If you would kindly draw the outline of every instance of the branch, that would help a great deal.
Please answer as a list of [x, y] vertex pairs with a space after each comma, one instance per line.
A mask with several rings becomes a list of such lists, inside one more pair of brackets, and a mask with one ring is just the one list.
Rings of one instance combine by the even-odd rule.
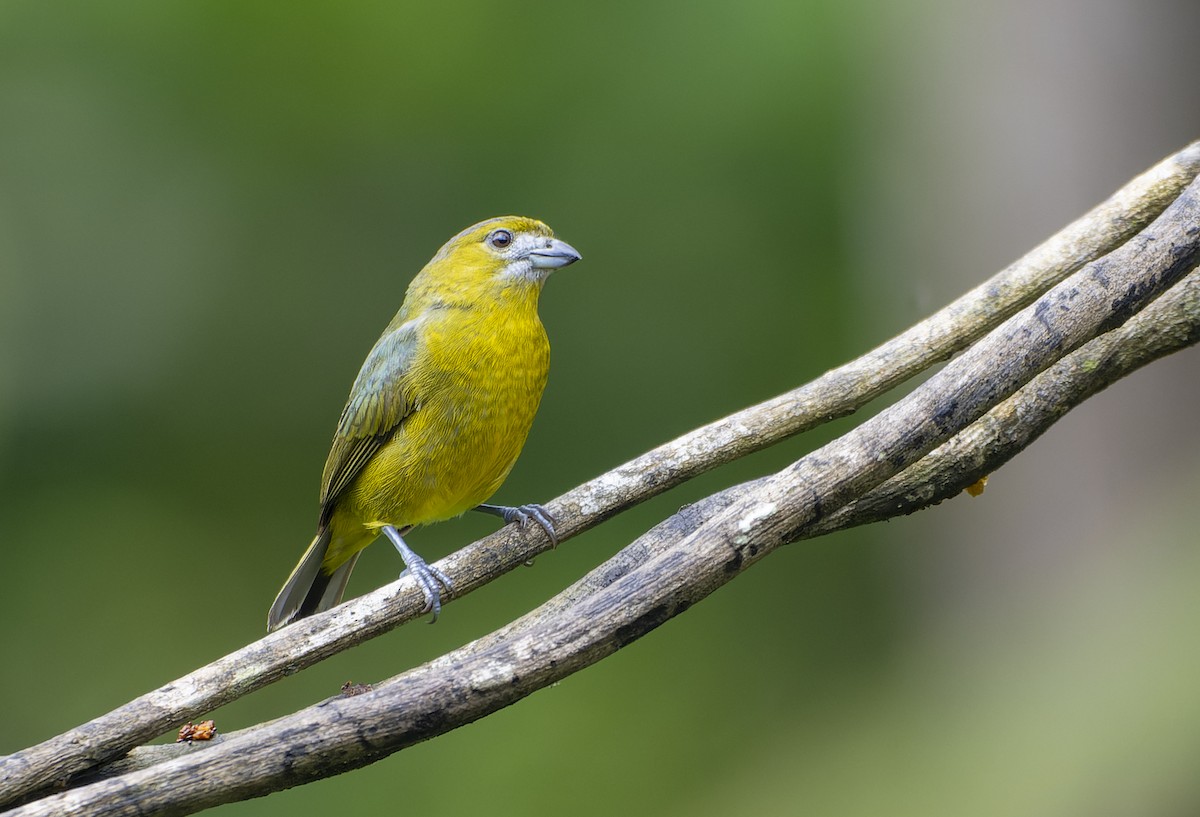
[[[371, 762], [412, 743], [483, 716], [612, 652], [698, 600], [780, 545], [812, 533], [811, 525], [836, 526], [900, 512], [894, 488], [918, 486], [923, 463], [951, 462], [941, 450], [887, 484], [889, 479], [968, 426], [1048, 366], [1098, 334], [1121, 346], [1139, 323], [1111, 332], [1196, 264], [1198, 143], [1142, 175], [1100, 207], [979, 288], [897, 338], [813, 383], [681, 437], [561, 497], [549, 505], [569, 536], [699, 473], [853, 409], [963, 347], [1088, 260], [1098, 258], [998, 328], [902, 401], [845, 436], [776, 474], [717, 495], [664, 522], [579, 585], [513, 625], [354, 698], [334, 700], [232, 736], [208, 749], [33, 803], [15, 813], [136, 813], [143, 808], [186, 814], [208, 805], [265, 793]], [[112, 759], [179, 723], [419, 615], [421, 596], [406, 579], [276, 633], [92, 722], [0, 762], [0, 790], [9, 801]], [[547, 548], [542, 537], [528, 538], [508, 528], [442, 561], [460, 591], [470, 591]], [[1193, 287], [1178, 286], [1169, 295], [1192, 306], [1176, 308], [1185, 323], [1160, 348], [1195, 342], [1196, 299]], [[991, 470], [993, 460], [962, 435], [946, 449], [973, 454], [975, 465]], [[1101, 372], [1120, 377], [1139, 357], [1110, 354]], [[1093, 385], [1078, 391], [1078, 400], [1100, 387], [1086, 366], [1079, 367]], [[865, 511], [872, 496], [886, 500], [870, 517]], [[861, 497], [858, 511], [838, 509]], [[1130, 236], [1160, 213], [1157, 221], [1130, 240]], [[1073, 405], [1063, 399], [1048, 417]]]

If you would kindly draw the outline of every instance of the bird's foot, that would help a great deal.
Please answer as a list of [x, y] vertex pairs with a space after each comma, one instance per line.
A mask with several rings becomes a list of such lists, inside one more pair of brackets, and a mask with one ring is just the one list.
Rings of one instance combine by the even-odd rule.
[[527, 529], [531, 524], [536, 522], [545, 532], [549, 538], [553, 547], [557, 546], [559, 540], [555, 526], [556, 521], [543, 506], [534, 503], [518, 506], [507, 506], [483, 504], [478, 505], [475, 510], [501, 517], [507, 523], [518, 523], [523, 529]]
[[383, 532], [397, 549], [406, 567], [400, 575], [410, 574], [424, 595], [425, 603], [422, 612], [432, 612], [431, 624], [436, 621], [440, 613], [442, 591], [453, 592], [453, 582], [446, 574], [435, 566], [429, 564], [412, 550], [404, 541], [397, 530], [390, 525], [382, 527]]

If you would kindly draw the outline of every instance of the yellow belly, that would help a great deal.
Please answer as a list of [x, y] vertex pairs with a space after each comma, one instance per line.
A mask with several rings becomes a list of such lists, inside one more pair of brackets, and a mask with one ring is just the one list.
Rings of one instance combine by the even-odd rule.
[[337, 500], [330, 519], [331, 541], [322, 569], [329, 573], [374, 539], [383, 525], [405, 528], [453, 518], [487, 500], [499, 488], [513, 466], [525, 442], [540, 401], [548, 373], [549, 351], [540, 321], [531, 326], [508, 326], [485, 334], [473, 329], [471, 346], [439, 344], [437, 336], [430, 338], [428, 356], [414, 377], [419, 404]]

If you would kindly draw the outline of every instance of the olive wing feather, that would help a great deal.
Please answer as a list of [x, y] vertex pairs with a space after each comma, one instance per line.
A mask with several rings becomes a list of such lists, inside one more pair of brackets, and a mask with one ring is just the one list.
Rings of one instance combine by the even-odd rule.
[[345, 490], [374, 454], [391, 436], [415, 407], [414, 396], [405, 389], [406, 374], [411, 370], [418, 345], [417, 321], [408, 321], [385, 333], [377, 342], [363, 363], [342, 413], [323, 474], [320, 501], [323, 510]]

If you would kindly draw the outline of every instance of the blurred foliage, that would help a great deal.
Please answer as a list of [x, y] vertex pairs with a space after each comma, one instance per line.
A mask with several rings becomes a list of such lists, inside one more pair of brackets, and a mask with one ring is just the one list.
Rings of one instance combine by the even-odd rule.
[[[13, 2], [0, 3], [0, 468], [5, 590], [0, 596], [0, 752], [10, 752], [81, 722], [262, 635], [268, 603], [312, 534], [320, 467], [350, 380], [417, 269], [453, 233], [484, 217], [513, 212], [543, 218], [585, 258], [550, 281], [541, 306], [555, 353], [551, 381], [530, 441], [499, 502], [542, 501], [692, 427], [798, 384], [875, 344], [1015, 257], [1162, 155], [1197, 136], [1197, 107], [1161, 102], [1191, 82], [1171, 39], [1195, 28], [1197, 13], [1183, 4], [1106, 1], [1087, 8], [1066, 0], [1005, 10], [932, 2], [905, 9], [868, 2], [522, 4]], [[340, 778], [221, 810], [230, 814], [422, 813], [907, 814], [1182, 814], [1200, 809], [1198, 656], [1187, 628], [1196, 615], [1194, 532], [1200, 457], [1191, 441], [1129, 476], [1142, 482], [1125, 525], [1096, 557], [1086, 535], [1051, 570], [1038, 556], [1063, 537], [1021, 533], [1022, 507], [997, 479], [981, 501], [792, 548], [613, 658], [482, 722]], [[409, 626], [214, 713], [226, 732], [335, 694], [343, 681], [375, 682], [480, 635], [537, 604], [685, 501], [780, 466], [849, 426], [844, 422], [712, 474], [611, 522], [449, 608], [435, 627]], [[413, 546], [433, 558], [493, 528], [492, 520], [466, 518], [417, 532]], [[400, 563], [386, 547], [371, 547], [350, 586], [358, 594], [394, 578]], [[1029, 454], [1027, 499], [1045, 515], [1054, 464]], [[1072, 438], [1085, 459], [1106, 430]], [[1177, 402], [1195, 405], [1181, 373]]]

